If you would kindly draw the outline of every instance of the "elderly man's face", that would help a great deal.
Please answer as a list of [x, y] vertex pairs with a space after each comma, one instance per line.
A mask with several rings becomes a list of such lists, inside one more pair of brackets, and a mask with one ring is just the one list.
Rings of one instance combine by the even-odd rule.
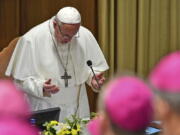
[[55, 36], [57, 41], [63, 44], [70, 42], [74, 35], [78, 32], [80, 25], [80, 23], [76, 24], [62, 24], [60, 27], [57, 22], [54, 22]]

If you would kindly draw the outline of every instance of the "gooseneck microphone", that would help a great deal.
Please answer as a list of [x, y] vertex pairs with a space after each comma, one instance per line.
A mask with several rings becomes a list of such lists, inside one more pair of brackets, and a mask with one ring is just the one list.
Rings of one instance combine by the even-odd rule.
[[87, 64], [89, 67], [92, 67], [92, 62], [93, 61], [89, 60], [88, 59]]
[[90, 68], [96, 81], [98, 85], [98, 89], [100, 89], [100, 85], [94, 71], [92, 67], [92, 62], [93, 61], [89, 60], [88, 59], [87, 64]]

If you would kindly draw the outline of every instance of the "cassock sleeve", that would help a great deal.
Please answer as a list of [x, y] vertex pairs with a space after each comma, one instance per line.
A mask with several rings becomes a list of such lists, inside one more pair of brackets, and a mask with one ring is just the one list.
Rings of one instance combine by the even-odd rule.
[[87, 60], [91, 60], [92, 61], [92, 65], [95, 72], [98, 73], [103, 72], [109, 69], [109, 67], [101, 50], [101, 49], [98, 44], [96, 40], [90, 31], [88, 35], [89, 37], [87, 39]]
[[18, 85], [19, 86], [21, 87], [24, 92], [29, 94], [30, 95], [35, 96], [41, 98], [43, 97], [43, 89], [42, 91], [43, 87], [44, 81], [31, 77], [28, 77], [24, 80], [15, 80], [15, 81]]
[[42, 78], [38, 77], [38, 72], [36, 69], [36, 64], [35, 66], [36, 60], [36, 59], [34, 55], [33, 55], [35, 52], [34, 48], [35, 43], [33, 43], [33, 40], [28, 39], [24, 37], [21, 37], [18, 42], [12, 56], [7, 69], [6, 71], [6, 75], [8, 76], [12, 76], [14, 79], [16, 83], [18, 83], [21, 88], [27, 93], [37, 97], [43, 97], [43, 83], [46, 81]]
[[[92, 66], [94, 70], [95, 74], [98, 74], [105, 71], [109, 69], [109, 67], [101, 50], [99, 46], [99, 45], [91, 32], [89, 30], [87, 40], [87, 60], [91, 60], [92, 62]], [[87, 81], [86, 82], [92, 89], [95, 92], [99, 92], [99, 90], [94, 89], [91, 84], [91, 79], [92, 81], [93, 74], [90, 68], [89, 69], [89, 76]]]

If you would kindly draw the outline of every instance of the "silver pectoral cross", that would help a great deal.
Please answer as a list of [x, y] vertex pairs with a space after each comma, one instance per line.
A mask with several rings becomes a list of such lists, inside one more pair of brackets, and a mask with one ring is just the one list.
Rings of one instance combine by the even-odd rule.
[[61, 76], [61, 79], [64, 79], [65, 85], [65, 87], [68, 87], [68, 79], [71, 79], [71, 76], [68, 75], [66, 69], [63, 76]]

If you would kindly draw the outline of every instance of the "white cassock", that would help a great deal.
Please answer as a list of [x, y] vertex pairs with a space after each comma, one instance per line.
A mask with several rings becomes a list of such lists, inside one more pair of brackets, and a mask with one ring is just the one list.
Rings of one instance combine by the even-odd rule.
[[[38, 110], [50, 108], [55, 107], [61, 107], [60, 120], [64, 120], [65, 117], [69, 117], [70, 115], [75, 114], [82, 118], [89, 117], [89, 107], [87, 95], [85, 86], [85, 82], [90, 83], [92, 77], [92, 73], [90, 69], [86, 64], [87, 60], [91, 60], [93, 64], [93, 68], [96, 73], [105, 71], [109, 68], [99, 46], [91, 32], [87, 29], [81, 26], [78, 33], [74, 36], [69, 44], [62, 45], [57, 43], [54, 37], [53, 18], [35, 27], [28, 32], [20, 38], [14, 51], [7, 69], [5, 74], [8, 76], [12, 76], [20, 86], [25, 92], [32, 107], [32, 110]], [[60, 87], [60, 91], [56, 94], [52, 94], [51, 97], [44, 97], [42, 87], [43, 89], [43, 83], [51, 77], [53, 83], [54, 83]], [[64, 69], [62, 63], [65, 67], [67, 63], [67, 73], [72, 77], [68, 81], [68, 87], [65, 87], [65, 83], [61, 76], [64, 75]], [[56, 52], [55, 45], [57, 45], [57, 50]]]

